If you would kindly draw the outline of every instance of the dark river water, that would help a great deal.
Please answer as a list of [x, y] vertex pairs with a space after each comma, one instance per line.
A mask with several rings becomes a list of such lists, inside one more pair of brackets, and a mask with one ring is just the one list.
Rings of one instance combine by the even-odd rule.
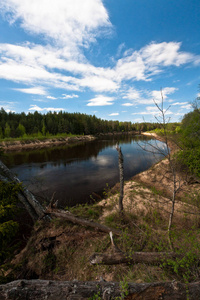
[[[95, 141], [73, 145], [60, 146], [46, 149], [29, 150], [21, 152], [11, 152], [6, 154], [3, 160], [6, 165], [26, 184], [31, 191], [40, 196], [43, 202], [52, 197], [55, 191], [55, 199], [59, 199], [59, 206], [63, 208], [67, 206], [72, 206], [77, 204], [91, 201], [91, 196], [95, 198], [96, 194], [101, 195], [107, 186], [112, 187], [119, 181], [118, 160], [118, 153], [115, 147], [118, 141], [121, 147], [124, 158], [124, 176], [126, 181], [136, 174], [149, 168], [153, 164], [163, 158], [160, 154], [156, 155], [142, 149], [139, 145], [143, 145], [147, 138], [140, 136], [123, 135], [125, 136], [120, 136], [104, 137]], [[152, 139], [148, 139], [148, 144], [156, 142]], [[157, 142], [164, 150], [164, 144]]]

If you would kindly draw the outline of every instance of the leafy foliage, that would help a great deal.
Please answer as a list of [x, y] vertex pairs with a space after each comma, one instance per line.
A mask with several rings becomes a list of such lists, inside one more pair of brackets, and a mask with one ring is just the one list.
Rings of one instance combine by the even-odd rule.
[[193, 174], [198, 177], [200, 177], [200, 149], [198, 146], [197, 148], [189, 149], [185, 149], [181, 151], [178, 152], [176, 156], [177, 160], [182, 166], [182, 167], [186, 169], [185, 171], [187, 171], [187, 170], [192, 174]]
[[180, 133], [180, 140], [182, 147], [182, 151], [178, 152], [176, 156], [179, 163], [187, 170], [191, 173], [198, 177], [200, 177], [200, 113], [199, 109], [195, 108], [194, 111], [191, 112], [185, 115], [182, 121]]
[[182, 121], [181, 130], [181, 141], [184, 146], [191, 149], [193, 148], [200, 147], [200, 111], [197, 109], [193, 110], [195, 111], [189, 113], [185, 115]]
[[18, 224], [14, 219], [17, 209], [16, 205], [17, 201], [17, 195], [20, 189], [21, 188], [19, 184], [7, 183], [1, 182], [0, 180], [0, 264], [13, 253], [13, 248], [12, 241], [16, 234], [18, 230]]

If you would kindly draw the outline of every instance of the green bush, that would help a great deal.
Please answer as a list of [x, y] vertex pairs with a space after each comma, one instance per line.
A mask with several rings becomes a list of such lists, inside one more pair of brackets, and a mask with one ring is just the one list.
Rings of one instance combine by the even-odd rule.
[[198, 177], [200, 177], [200, 147], [196, 147], [196, 148], [189, 149], [185, 149], [181, 151], [179, 151], [176, 155], [177, 160], [182, 166], [184, 170], [184, 171], [188, 171]]
[[2, 264], [6, 258], [7, 258], [12, 254], [14, 250], [14, 246], [12, 242], [18, 230], [18, 223], [14, 220], [17, 210], [16, 203], [17, 205], [17, 195], [19, 191], [21, 188], [20, 184], [9, 183], [1, 182], [0, 180], [0, 264]]
[[194, 111], [189, 113], [185, 115], [182, 121], [181, 128], [181, 137], [182, 135], [181, 141], [184, 147], [192, 149], [193, 148], [200, 147], [200, 113], [198, 110], [194, 110]]

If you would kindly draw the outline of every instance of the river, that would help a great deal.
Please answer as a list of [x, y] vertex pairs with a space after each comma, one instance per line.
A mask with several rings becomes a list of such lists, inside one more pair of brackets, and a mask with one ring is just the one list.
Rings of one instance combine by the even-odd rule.
[[[141, 136], [124, 135], [122, 136], [115, 135], [113, 136], [105, 136], [94, 141], [73, 145], [69, 145], [43, 149], [27, 150], [28, 151], [6, 153], [3, 159], [4, 163], [22, 180], [27, 187], [39, 197], [43, 203], [47, 203], [54, 193], [54, 198], [59, 200], [59, 207], [64, 208], [67, 206], [71, 206], [82, 203], [91, 202], [93, 198], [98, 198], [97, 195], [102, 195], [105, 189], [113, 186], [119, 181], [118, 160], [118, 153], [115, 147], [118, 141], [124, 157], [124, 176], [126, 181], [140, 172], [148, 169], [156, 162], [164, 157], [159, 154], [156, 155], [150, 152], [142, 150], [141, 146], [146, 141], [151, 144], [156, 143], [153, 139]], [[164, 144], [157, 141], [160, 147], [164, 150]], [[146, 146], [149, 150], [149, 145]]]

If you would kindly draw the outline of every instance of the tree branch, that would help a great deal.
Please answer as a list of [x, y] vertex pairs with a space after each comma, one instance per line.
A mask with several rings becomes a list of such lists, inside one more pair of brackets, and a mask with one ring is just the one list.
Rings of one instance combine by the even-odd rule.
[[64, 219], [73, 223], [88, 227], [91, 227], [101, 231], [104, 232], [108, 233], [112, 231], [114, 233], [117, 235], [122, 235], [122, 232], [120, 231], [106, 226], [92, 221], [81, 218], [78, 217], [67, 211], [60, 211], [62, 210], [55, 211], [47, 210], [46, 214], [50, 215], [50, 216], [62, 219]]
[[116, 252], [113, 254], [109, 254], [95, 253], [89, 258], [90, 262], [92, 265], [96, 265], [101, 264], [106, 265], [127, 264], [127, 263], [134, 264], [139, 263], [152, 264], [156, 264], [161, 263], [168, 259], [173, 259], [183, 257], [173, 252], [166, 253], [168, 252], [136, 252], [132, 254], [120, 252]]

